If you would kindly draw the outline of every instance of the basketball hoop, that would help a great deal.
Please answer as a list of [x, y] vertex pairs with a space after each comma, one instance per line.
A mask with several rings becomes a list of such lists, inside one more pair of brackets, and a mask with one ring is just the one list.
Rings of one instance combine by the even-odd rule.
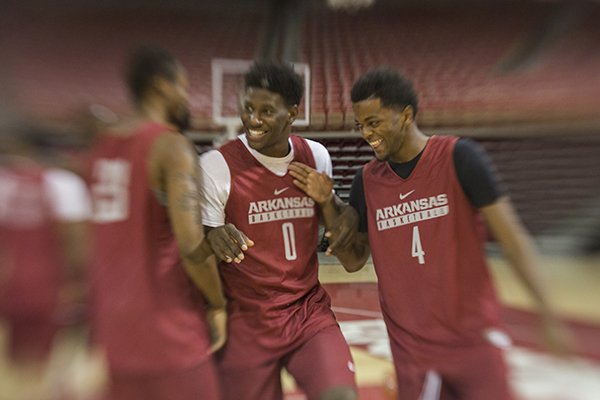
[[[229, 140], [236, 137], [239, 132], [241, 124], [239, 113], [239, 96], [243, 88], [243, 76], [255, 61], [251, 60], [226, 59], [215, 58], [211, 62], [212, 88], [212, 100], [213, 120], [216, 125], [222, 126], [226, 129], [225, 136], [222, 140]], [[311, 92], [310, 67], [304, 63], [292, 63], [295, 69], [302, 77], [304, 81], [305, 94], [303, 103], [299, 105], [300, 109], [298, 118], [293, 122], [294, 126], [308, 126], [310, 122], [310, 104]]]
[[231, 119], [227, 119], [221, 122], [224, 127], [225, 127], [225, 131], [213, 138], [212, 144], [214, 148], [218, 148], [230, 141], [236, 139], [240, 132], [241, 126], [241, 120], [237, 120]]

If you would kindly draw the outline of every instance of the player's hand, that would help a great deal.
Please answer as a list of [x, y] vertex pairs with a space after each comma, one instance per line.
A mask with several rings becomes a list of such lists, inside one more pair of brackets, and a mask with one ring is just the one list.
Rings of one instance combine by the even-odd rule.
[[348, 248], [355, 240], [358, 230], [358, 225], [359, 219], [358, 214], [354, 208], [350, 206], [344, 206], [341, 212], [329, 229], [325, 232], [325, 237], [328, 238], [330, 244], [326, 251], [326, 255], [336, 255], [337, 250], [342, 250]]
[[218, 227], [211, 228], [208, 232], [206, 237], [212, 250], [215, 254], [217, 258], [228, 263], [234, 262], [239, 264], [244, 258], [244, 252], [254, 245], [254, 242], [250, 239], [242, 232], [237, 229], [234, 225], [229, 223]]
[[292, 162], [288, 168], [290, 174], [294, 179], [293, 183], [316, 202], [321, 205], [329, 201], [333, 198], [333, 191], [334, 181], [324, 172], [319, 172], [312, 168], [300, 162]]
[[210, 330], [211, 340], [211, 344], [210, 351], [213, 353], [217, 351], [223, 347], [227, 339], [227, 313], [225, 307], [221, 308], [210, 308], [207, 310], [206, 317]]

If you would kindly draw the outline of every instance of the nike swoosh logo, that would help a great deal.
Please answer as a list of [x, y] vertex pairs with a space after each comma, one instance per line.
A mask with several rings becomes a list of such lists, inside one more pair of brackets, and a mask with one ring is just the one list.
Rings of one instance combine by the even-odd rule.
[[282, 189], [275, 189], [274, 191], [274, 195], [278, 195], [289, 189], [289, 187], [286, 187]]
[[402, 200], [403, 200], [412, 194], [415, 190], [411, 190], [411, 191], [405, 194], [400, 193], [399, 197], [401, 201]]

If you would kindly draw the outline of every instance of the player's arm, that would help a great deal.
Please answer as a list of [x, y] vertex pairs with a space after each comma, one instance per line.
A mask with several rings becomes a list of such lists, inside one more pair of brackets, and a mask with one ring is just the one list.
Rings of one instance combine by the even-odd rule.
[[509, 199], [505, 194], [491, 161], [485, 152], [480, 147], [470, 140], [461, 139], [457, 144], [454, 153], [454, 159], [457, 175], [463, 189], [472, 204], [480, 210], [485, 219], [488, 226], [505, 253], [510, 265], [518, 277], [531, 294], [540, 312], [545, 338], [550, 348], [557, 352], [563, 352], [566, 346], [562, 329], [549, 305], [547, 296], [540, 275], [540, 262], [538, 253], [531, 237], [523, 225]]
[[[370, 247], [367, 233], [357, 231], [354, 235], [353, 240], [351, 243], [343, 247], [338, 247], [336, 242], [332, 242], [327, 251], [328, 254], [331, 254], [336, 256], [344, 268], [349, 272], [354, 272], [358, 271], [364, 267], [370, 255]], [[347, 205], [344, 211], [348, 213], [357, 213], [352, 206]], [[340, 218], [343, 218], [344, 212], [343, 211]]]
[[506, 256], [516, 273], [532, 295], [537, 304], [540, 311], [544, 316], [550, 314], [550, 310], [546, 300], [547, 297], [542, 287], [537, 267], [540, 263], [538, 254], [530, 236], [526, 231], [515, 211], [509, 199], [505, 196], [493, 203], [480, 209], [489, 227], [497, 241], [502, 248]]
[[154, 152], [151, 161], [151, 170], [158, 171], [158, 186], [167, 193], [167, 208], [172, 227], [186, 271], [204, 295], [210, 306], [214, 308], [225, 308], [225, 302], [217, 269], [212, 250], [205, 238], [201, 218], [201, 206], [198, 185], [197, 154], [191, 143], [182, 135], [174, 134], [170, 134], [159, 137], [153, 147]]
[[326, 236], [331, 241], [326, 253], [337, 257], [347, 271], [352, 272], [360, 270], [365, 264], [370, 254], [367, 235], [358, 232], [358, 215], [352, 207], [346, 204], [333, 193], [333, 180], [324, 172], [319, 172], [304, 164], [297, 162], [292, 162], [289, 167], [290, 174], [294, 179], [294, 184], [301, 189], [315, 201], [319, 204], [327, 232]]
[[562, 325], [549, 305], [548, 295], [540, 275], [540, 261], [538, 252], [530, 236], [522, 224], [510, 201], [507, 197], [503, 197], [494, 203], [480, 209], [488, 225], [504, 252], [512, 268], [520, 280], [530, 293], [535, 302], [540, 314], [544, 339], [550, 350], [557, 354], [564, 354], [568, 352], [569, 344], [568, 336]]
[[198, 186], [198, 159], [197, 154], [191, 143], [182, 135], [170, 134], [159, 138], [154, 145], [150, 168], [152, 172], [158, 171], [158, 182], [158, 187], [167, 192], [167, 207], [173, 231], [180, 250], [184, 267], [187, 273], [206, 299], [208, 306], [206, 317], [211, 333], [211, 350], [216, 351], [224, 345], [227, 337], [227, 324], [226, 301], [224, 296], [215, 258], [207, 240], [205, 240], [204, 231], [201, 222], [201, 211], [200, 196]]
[[200, 182], [199, 187], [202, 204], [202, 221], [207, 238], [213, 251], [219, 259], [228, 263], [232, 262], [239, 263], [244, 259], [244, 254], [254, 243], [247, 236], [231, 223], [226, 223], [225, 206], [230, 192], [231, 178], [228, 165], [220, 152], [212, 150], [202, 155], [199, 160], [200, 174]]

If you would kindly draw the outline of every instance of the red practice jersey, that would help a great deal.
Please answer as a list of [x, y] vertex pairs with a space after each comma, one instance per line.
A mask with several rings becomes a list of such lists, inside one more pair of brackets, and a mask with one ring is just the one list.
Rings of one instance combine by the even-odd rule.
[[63, 280], [63, 260], [62, 243], [59, 239], [56, 227], [57, 220], [51, 203], [50, 194], [44, 180], [44, 169], [29, 161], [17, 161], [0, 167], [0, 319], [4, 320], [8, 334], [8, 355], [14, 360], [36, 359], [41, 361], [50, 355], [55, 334], [59, 327], [58, 314], [60, 286]]
[[498, 325], [498, 306], [486, 264], [483, 243], [478, 227], [478, 210], [471, 205], [464, 193], [456, 176], [453, 160], [453, 150], [457, 137], [430, 137], [422, 156], [411, 175], [406, 180], [399, 177], [386, 162], [374, 160], [365, 165], [363, 175], [368, 217], [368, 233], [373, 260], [378, 278], [381, 304], [392, 344], [410, 352], [429, 352], [467, 343], [474, 344], [485, 342], [485, 329]]
[[[231, 335], [254, 335], [253, 339], [263, 348], [271, 350], [271, 354], [276, 357], [325, 327], [337, 324], [329, 305], [331, 300], [318, 281], [318, 263], [316, 250], [318, 238], [318, 207], [312, 199], [294, 185], [289, 173], [281, 177], [273, 173], [257, 161], [239, 139], [225, 145], [219, 149], [229, 166], [231, 177], [231, 190], [225, 209], [226, 223], [232, 223], [254, 241], [255, 245], [246, 252], [244, 260], [239, 264], [220, 264], [220, 270], [226, 295], [229, 299], [230, 320], [235, 327], [237, 318], [245, 320], [238, 330], [231, 328]], [[296, 136], [291, 136], [294, 153], [294, 160], [315, 167], [314, 157], [306, 141]]]
[[111, 370], [120, 372], [145, 373], [193, 367], [207, 359], [209, 342], [200, 292], [194, 287], [184, 270], [165, 206], [159, 202], [149, 183], [148, 160], [152, 144], [162, 135], [179, 134], [160, 124], [147, 123], [128, 136], [104, 135], [93, 149], [89, 179], [93, 205], [92, 280], [94, 336], [106, 350]]
[[43, 169], [30, 162], [20, 162], [0, 167], [0, 313], [10, 318], [52, 320], [56, 311], [59, 287], [61, 282], [63, 263], [61, 246], [55, 226], [57, 222], [51, 210], [50, 201], [44, 186]]

